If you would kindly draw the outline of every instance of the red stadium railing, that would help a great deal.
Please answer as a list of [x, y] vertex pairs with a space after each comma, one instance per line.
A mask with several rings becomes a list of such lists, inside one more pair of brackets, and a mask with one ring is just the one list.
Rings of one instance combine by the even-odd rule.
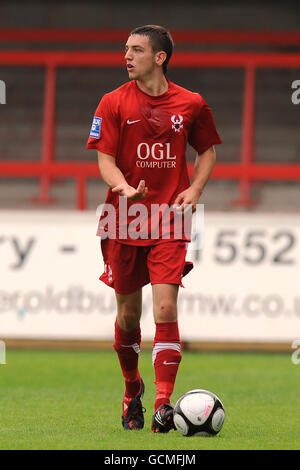
[[[129, 29], [116, 30], [70, 29], [24, 29], [4, 28], [0, 30], [0, 41], [12, 43], [20, 42], [45, 43], [81, 43], [98, 42], [106, 44], [109, 43], [124, 43], [130, 31]], [[219, 31], [178, 30], [176, 29], [171, 31], [174, 40], [176, 44], [216, 44], [263, 45], [277, 45], [281, 46], [292, 45], [300, 45], [300, 31], [278, 32], [256, 31]]]
[[[86, 182], [89, 177], [96, 177], [100, 175], [97, 163], [75, 162], [55, 162], [54, 155], [56, 73], [58, 67], [86, 66], [95, 67], [115, 66], [119, 67], [124, 65], [124, 57], [123, 53], [112, 51], [36, 51], [0, 50], [0, 65], [5, 66], [17, 65], [22, 66], [44, 66], [46, 70], [44, 104], [43, 129], [41, 158], [40, 162], [26, 161], [10, 161], [0, 160], [0, 177], [40, 177], [39, 201], [46, 203], [50, 201], [50, 186], [54, 177], [72, 177], [76, 179], [77, 185], [77, 208], [81, 210], [86, 209]], [[245, 72], [242, 128], [241, 151], [240, 163], [216, 164], [212, 175], [213, 179], [230, 179], [239, 181], [239, 197], [238, 204], [245, 206], [251, 205], [250, 190], [252, 182], [256, 180], [300, 180], [300, 164], [257, 164], [254, 160], [254, 137], [255, 73], [257, 68], [262, 67], [283, 68], [300, 67], [300, 53], [296, 52], [283, 53], [259, 52], [175, 52], [170, 67], [243, 67]], [[45, 41], [50, 40], [70, 40], [69, 31], [61, 31], [61, 36], [55, 36], [55, 31], [39, 31], [40, 38]], [[36, 40], [37, 35], [25, 30], [18, 30], [14, 36], [17, 41], [26, 36], [27, 40]], [[293, 44], [300, 43], [300, 33], [287, 33], [286, 38], [287, 44], [293, 40]], [[11, 40], [9, 30], [0, 30], [0, 40]], [[278, 36], [274, 33], [265, 36], [265, 41], [278, 41]], [[105, 32], [96, 32], [103, 40]], [[189, 170], [191, 176], [194, 167], [190, 165]], [[118, 32], [119, 41], [124, 32]], [[245, 42], [249, 33], [245, 33]], [[236, 37], [241, 40], [241, 33]], [[232, 38], [228, 32], [228, 40]], [[197, 33], [200, 39], [202, 33]], [[205, 33], [208, 39], [209, 33]]]

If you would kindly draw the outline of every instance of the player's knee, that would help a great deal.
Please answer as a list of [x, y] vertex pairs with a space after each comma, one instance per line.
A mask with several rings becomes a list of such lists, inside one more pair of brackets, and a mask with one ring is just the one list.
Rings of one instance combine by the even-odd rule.
[[131, 308], [124, 306], [121, 308], [118, 316], [118, 320], [120, 327], [126, 331], [130, 331], [137, 327], [139, 323], [140, 319], [141, 312], [137, 309]]
[[158, 305], [156, 309], [155, 315], [156, 321], [161, 322], [175, 322], [177, 319], [177, 304], [169, 300], [162, 300]]

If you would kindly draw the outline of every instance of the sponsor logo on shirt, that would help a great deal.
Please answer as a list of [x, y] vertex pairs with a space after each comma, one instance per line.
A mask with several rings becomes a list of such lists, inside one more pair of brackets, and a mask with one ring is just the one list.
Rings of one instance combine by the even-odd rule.
[[137, 155], [138, 159], [136, 162], [136, 166], [143, 168], [176, 168], [176, 155], [172, 155], [171, 148], [171, 144], [168, 142], [164, 143], [156, 142], [151, 145], [146, 142], [141, 142], [137, 147]]
[[100, 137], [101, 128], [102, 118], [95, 116], [94, 116], [90, 133], [90, 137], [94, 138], [99, 139]]

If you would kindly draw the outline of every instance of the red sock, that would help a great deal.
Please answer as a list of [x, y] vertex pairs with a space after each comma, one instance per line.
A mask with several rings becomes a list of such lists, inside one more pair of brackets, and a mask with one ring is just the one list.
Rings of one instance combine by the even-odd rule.
[[129, 332], [127, 332], [120, 328], [116, 320], [115, 325], [115, 341], [114, 348], [117, 353], [124, 378], [125, 378], [125, 395], [131, 398], [135, 397], [139, 392], [141, 382], [138, 367], [138, 363], [141, 339], [141, 333], [140, 326]]
[[181, 349], [179, 331], [177, 322], [169, 322], [167, 323], [156, 323], [156, 331], [152, 356], [152, 360], [155, 372], [156, 397], [155, 404], [155, 411], [162, 405], [170, 402], [170, 397], [173, 391], [176, 377], [180, 361], [181, 361]]

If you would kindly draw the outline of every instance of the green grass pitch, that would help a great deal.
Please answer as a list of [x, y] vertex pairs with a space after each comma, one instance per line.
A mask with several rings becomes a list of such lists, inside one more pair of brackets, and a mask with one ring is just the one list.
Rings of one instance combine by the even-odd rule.
[[122, 397], [124, 386], [115, 351], [93, 352], [47, 351], [9, 351], [6, 356], [7, 365], [0, 365], [0, 449], [52, 449], [153, 450], [183, 450], [300, 449], [300, 365], [293, 365], [290, 354], [218, 353], [200, 353], [184, 352], [173, 396], [173, 403], [185, 392], [194, 388], [204, 388], [214, 392], [222, 399], [226, 412], [226, 420], [220, 433], [213, 437], [183, 437], [177, 430], [166, 434], [153, 434], [150, 429], [154, 400], [155, 387], [150, 351], [142, 352], [140, 358], [140, 370], [146, 386], [143, 404], [147, 410], [145, 414], [145, 428], [140, 431], [125, 431], [121, 426], [120, 418]]

